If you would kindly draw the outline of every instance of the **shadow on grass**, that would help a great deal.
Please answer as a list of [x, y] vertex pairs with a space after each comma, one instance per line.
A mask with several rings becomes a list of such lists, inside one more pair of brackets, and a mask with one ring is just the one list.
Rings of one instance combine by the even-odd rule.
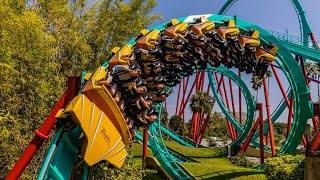
[[205, 158], [226, 158], [227, 156], [227, 154], [220, 154], [214, 155], [204, 156], [200, 154], [199, 155], [195, 155], [189, 156], [188, 157], [200, 159]]
[[[230, 179], [239, 177], [244, 176], [256, 175], [260, 174], [264, 174], [264, 172], [262, 171], [217, 171], [219, 172], [210, 173], [199, 176], [197, 176], [197, 178], [209, 180], [213, 179], [216, 180], [228, 180]], [[211, 176], [209, 175], [214, 175], [214, 177], [203, 177], [206, 176]]]

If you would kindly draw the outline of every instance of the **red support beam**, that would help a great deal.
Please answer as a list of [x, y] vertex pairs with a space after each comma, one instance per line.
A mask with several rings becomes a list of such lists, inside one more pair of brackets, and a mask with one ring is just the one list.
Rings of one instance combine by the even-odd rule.
[[[228, 78], [229, 82], [229, 85], [231, 97], [231, 101], [232, 107], [233, 115], [236, 119], [236, 113], [234, 101], [233, 91], [232, 82], [230, 78]], [[238, 137], [238, 133], [234, 128], [235, 136]]]
[[[226, 118], [227, 123], [231, 138], [233, 140], [235, 139], [234, 135], [234, 131], [233, 127], [228, 119]], [[223, 102], [225, 103], [224, 100], [222, 91], [220, 86], [224, 80], [223, 76], [222, 74], [219, 82], [218, 85], [218, 90], [220, 95]], [[215, 73], [215, 77], [217, 82], [218, 82], [218, 78], [217, 73]]]
[[320, 130], [318, 130], [315, 134], [315, 135], [311, 143], [311, 149], [310, 147], [311, 151], [316, 151], [317, 150], [320, 143]]
[[201, 83], [202, 81], [201, 87], [201, 91], [205, 92], [204, 91], [205, 77], [206, 72], [203, 72], [202, 74]]
[[289, 133], [291, 128], [293, 115], [294, 99], [292, 94], [290, 100], [290, 105], [288, 118], [287, 127], [287, 132], [286, 136], [288, 136]]
[[[183, 92], [181, 102], [180, 109], [181, 107], [184, 103], [185, 91], [186, 84], [185, 83], [185, 78], [183, 78]], [[183, 126], [184, 124], [185, 112], [184, 114], [183, 112], [182, 116], [183, 122]]]
[[8, 174], [6, 178], [6, 180], [18, 179], [22, 173], [31, 161], [33, 157], [45, 140], [47, 140], [52, 129], [53, 129], [56, 122], [56, 118], [55, 116], [59, 110], [63, 108], [68, 102], [68, 101], [72, 99], [76, 96], [80, 89], [80, 85], [81, 81], [80, 77], [69, 77], [68, 82], [68, 88], [54, 107], [44, 122], [39, 129], [35, 131], [35, 136], [27, 147], [22, 154], [14, 166]]
[[[231, 111], [229, 103], [228, 95], [226, 89], [226, 87], [224, 79], [222, 81], [223, 89], [225, 97], [225, 102], [229, 111]], [[233, 138], [233, 142], [236, 138], [236, 131], [234, 127], [233, 127], [231, 123], [232, 132], [233, 136], [232, 134]]]
[[271, 118], [270, 107], [269, 100], [268, 89], [266, 81], [266, 79], [265, 77], [263, 81], [264, 87], [264, 91], [266, 107], [267, 113], [268, 125], [269, 129], [270, 141], [272, 153], [273, 157], [276, 153], [274, 141], [274, 137], [272, 123]]
[[198, 142], [196, 143], [200, 144], [202, 140], [203, 136], [204, 133], [207, 125], [210, 118], [210, 114], [208, 114], [206, 118], [204, 123], [201, 128], [199, 134]]
[[142, 169], [145, 169], [146, 165], [146, 160], [145, 162], [147, 155], [148, 157], [148, 128], [146, 127], [144, 127], [143, 132], [143, 154], [142, 161], [143, 161], [142, 165]]
[[[284, 98], [288, 108], [290, 109], [290, 103], [288, 98], [285, 92], [281, 82], [278, 76], [276, 69], [273, 67], [281, 68], [275, 65], [271, 64], [271, 67], [273, 71], [279, 86], [282, 94]], [[302, 141], [305, 147], [306, 147], [307, 144], [306, 141], [305, 137], [303, 135], [302, 140]], [[292, 109], [291, 114], [289, 113], [288, 119], [291, 118], [292, 120], [294, 113]], [[299, 59], [297, 55], [295, 59], [298, 61]], [[288, 125], [287, 129], [289, 127]], [[267, 141], [266, 142], [267, 144]]]
[[[227, 123], [230, 134], [232, 141], [233, 141], [235, 140], [233, 127], [228, 119], [226, 118]], [[222, 100], [223, 100], [224, 103], [224, 101], [222, 91], [220, 86], [224, 81], [223, 75], [222, 74], [219, 82], [218, 85], [218, 90]], [[215, 75], [216, 82], [218, 82], [218, 76], [216, 72]]]
[[253, 136], [256, 131], [258, 126], [259, 126], [261, 118], [259, 116], [252, 128], [247, 139], [246, 140], [243, 144], [239, 152], [240, 153], [244, 153], [249, 145], [251, 140], [252, 140]]
[[320, 84], [320, 81], [309, 77], [307, 77], [307, 79], [314, 82], [318, 84]]
[[[193, 139], [195, 142], [197, 130], [197, 125], [199, 113], [197, 112], [193, 112], [192, 120], [191, 125], [189, 131], [189, 138]], [[200, 87], [200, 83], [201, 73], [199, 72], [197, 72], [195, 83], [196, 83], [196, 93], [198, 92]], [[191, 93], [190, 91], [189, 95]]]
[[[317, 150], [320, 143], [320, 129], [318, 129], [314, 135], [312, 140], [310, 149], [311, 151], [315, 151]], [[320, 114], [320, 108], [319, 103], [314, 103], [314, 116], [318, 116], [319, 118]]]
[[180, 90], [182, 85], [182, 81], [181, 80], [179, 86], [178, 91], [178, 95], [176, 103], [176, 110], [175, 114], [177, 114], [179, 105], [180, 95]]
[[[182, 108], [182, 106], [186, 103], [187, 103], [188, 100], [185, 100], [186, 91], [188, 86], [190, 76], [188, 76], [187, 79], [186, 83], [183, 79], [183, 86], [184, 84], [183, 88], [183, 92], [182, 103], [179, 110], [179, 115]], [[183, 119], [185, 119], [185, 114], [183, 111], [182, 117], [183, 115]]]
[[289, 104], [289, 100], [287, 96], [283, 86], [281, 82], [277, 72], [272, 63], [271, 64], [272, 66], [271, 67], [274, 74], [277, 82], [280, 88], [282, 94], [288, 107], [289, 107], [290, 103]]
[[316, 48], [320, 49], [319, 45], [316, 40], [313, 33], [310, 33], [309, 35], [311, 40], [316, 47]]
[[[259, 112], [259, 115], [257, 120], [255, 122], [249, 134], [247, 139], [246, 140], [243, 144], [239, 152], [240, 153], [244, 153], [249, 145], [252, 139], [255, 132], [256, 132], [257, 128], [260, 124], [261, 127], [261, 122], [263, 125], [263, 117], [262, 103], [257, 103], [256, 106], [256, 110], [260, 111]], [[260, 150], [262, 146], [263, 148], [263, 139], [261, 142], [261, 133], [260, 136]], [[262, 133], [262, 140], [264, 136], [263, 135]], [[262, 124], [262, 128], [263, 126]]]
[[264, 162], [264, 145], [263, 141], [264, 135], [264, 131], [263, 124], [264, 126], [263, 117], [262, 104], [259, 104], [258, 106], [260, 115], [260, 164], [263, 164]]
[[[239, 103], [239, 121], [241, 125], [242, 123], [242, 105], [241, 102], [242, 104], [241, 100], [242, 102], [242, 97], [240, 85], [238, 89]], [[241, 72], [242, 71], [238, 70], [238, 75], [241, 79]]]
[[180, 107], [179, 114], [180, 115], [184, 113], [184, 110], [188, 102], [190, 97], [197, 82], [197, 79], [199, 75], [197, 74], [196, 73], [196, 77], [189, 92], [187, 97], [185, 101], [184, 100], [184, 104]]
[[[200, 127], [200, 131], [199, 136], [200, 136], [198, 144], [199, 143], [201, 143], [203, 136], [205, 132], [206, 127], [211, 116], [211, 113], [212, 112], [210, 112], [205, 119], [203, 123]], [[207, 91], [206, 91], [209, 95], [210, 87], [211, 87], [209, 83], [208, 82]], [[211, 111], [213, 110], [213, 107], [215, 102], [213, 102]]]
[[[210, 120], [211, 114], [211, 112], [209, 115], [208, 113], [205, 121], [202, 127], [201, 128], [200, 134], [200, 138], [199, 142], [201, 142], [204, 134], [209, 120]], [[214, 106], [215, 101], [212, 105], [212, 110]]]
[[[307, 77], [308, 77], [306, 71], [305, 64], [304, 66], [304, 61], [303, 57], [299, 57], [300, 63], [302, 70], [304, 76], [306, 81], [306, 85], [309, 87], [310, 86], [309, 81]], [[312, 120], [315, 133], [318, 129], [317, 125], [318, 125], [317, 121], [315, 117], [312, 118]], [[312, 101], [312, 98], [310, 92], [309, 95], [309, 100]]]

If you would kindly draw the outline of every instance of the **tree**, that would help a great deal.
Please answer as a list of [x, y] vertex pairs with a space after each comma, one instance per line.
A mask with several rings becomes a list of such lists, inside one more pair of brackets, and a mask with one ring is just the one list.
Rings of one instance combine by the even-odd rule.
[[[10, 115], [10, 120], [14, 121], [14, 126], [2, 123], [0, 125], [0, 134], [10, 131], [17, 133], [18, 126], [21, 133], [17, 136], [20, 140], [6, 135], [1, 137], [0, 149], [7, 149], [10, 144], [12, 156], [1, 156], [0, 161], [6, 162], [6, 167], [1, 169], [0, 180], [4, 177], [17, 159], [33, 135], [34, 130], [38, 128], [64, 91], [67, 77], [73, 75], [80, 75], [80, 71], [92, 71], [107, 60], [108, 51], [116, 45], [120, 46], [144, 28], [160, 17], [151, 13], [157, 2], [153, 0], [140, 0], [118, 1], [103, 0], [89, 4], [84, 0], [53, 0], [30, 1], [18, 0], [1, 0], [0, 5], [0, 77], [1, 81], [0, 92], [0, 111]], [[29, 179], [35, 179], [41, 165], [45, 151], [45, 146], [37, 155], [27, 169], [22, 178]], [[10, 158], [9, 162], [2, 158]]]
[[169, 122], [169, 126], [171, 130], [181, 135], [183, 135], [184, 131], [184, 125], [183, 118], [179, 115], [174, 115], [170, 118]]
[[168, 123], [168, 113], [164, 107], [162, 107], [161, 114], [160, 116], [161, 122], [164, 126], [165, 125]]
[[223, 138], [224, 136], [228, 136], [229, 132], [229, 131], [225, 116], [220, 112], [214, 112], [211, 116], [209, 121], [204, 135], [207, 137], [218, 137]]
[[287, 128], [287, 124], [282, 122], [276, 122], [273, 124], [274, 132], [280, 135], [284, 135], [285, 136]]

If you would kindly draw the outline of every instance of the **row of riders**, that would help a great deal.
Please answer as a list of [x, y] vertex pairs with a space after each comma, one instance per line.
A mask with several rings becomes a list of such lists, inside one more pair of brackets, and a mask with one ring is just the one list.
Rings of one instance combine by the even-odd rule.
[[222, 64], [228, 68], [236, 67], [240, 70], [257, 77], [263, 79], [266, 74], [269, 64], [276, 59], [276, 53], [278, 48], [271, 43], [264, 46], [260, 45], [259, 32], [249, 28], [245, 35], [240, 35], [240, 30], [235, 24], [234, 20], [224, 20], [222, 25], [215, 30], [215, 23], [203, 16], [195, 19], [195, 24], [188, 25], [186, 22], [180, 22], [176, 19], [172, 19], [166, 26], [162, 36], [161, 31], [155, 29], [149, 32], [146, 30], [142, 30], [136, 39], [135, 50], [131, 44], [127, 44], [121, 49], [117, 47], [112, 50], [113, 54], [109, 60], [108, 67], [109, 71], [108, 76], [105, 80], [98, 82], [98, 85], [106, 85], [109, 89], [120, 109], [123, 113], [133, 136], [137, 128], [141, 126], [147, 126], [158, 118], [158, 111], [152, 106], [156, 103], [164, 101], [167, 96], [166, 86], [171, 87], [177, 85], [184, 76], [190, 76], [196, 69], [203, 70], [207, 68], [207, 63], [214, 67], [218, 67]]

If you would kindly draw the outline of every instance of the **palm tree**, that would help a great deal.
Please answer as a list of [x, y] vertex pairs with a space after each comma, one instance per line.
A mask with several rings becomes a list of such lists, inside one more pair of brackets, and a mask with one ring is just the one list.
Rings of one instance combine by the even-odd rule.
[[319, 71], [319, 67], [318, 64], [314, 63], [308, 63], [310, 62], [306, 63], [305, 67], [307, 74], [307, 76], [312, 78], [316, 79]]
[[252, 85], [252, 87], [254, 90], [258, 90], [263, 84], [263, 79], [262, 79], [258, 76], [253, 76], [251, 81]]
[[[193, 112], [192, 121], [190, 128], [189, 134], [189, 138], [191, 138], [191, 135], [193, 126], [198, 128], [193, 131], [194, 132], [196, 131], [199, 132], [199, 126], [203, 124], [197, 120], [199, 115], [200, 114], [204, 113], [207, 114], [207, 115], [211, 113], [212, 107], [213, 104], [215, 100], [214, 97], [210, 96], [209, 93], [198, 91], [194, 96], [193, 94], [190, 100], [191, 101], [190, 106], [191, 111]], [[195, 142], [198, 138], [198, 133], [194, 133], [192, 138]]]

